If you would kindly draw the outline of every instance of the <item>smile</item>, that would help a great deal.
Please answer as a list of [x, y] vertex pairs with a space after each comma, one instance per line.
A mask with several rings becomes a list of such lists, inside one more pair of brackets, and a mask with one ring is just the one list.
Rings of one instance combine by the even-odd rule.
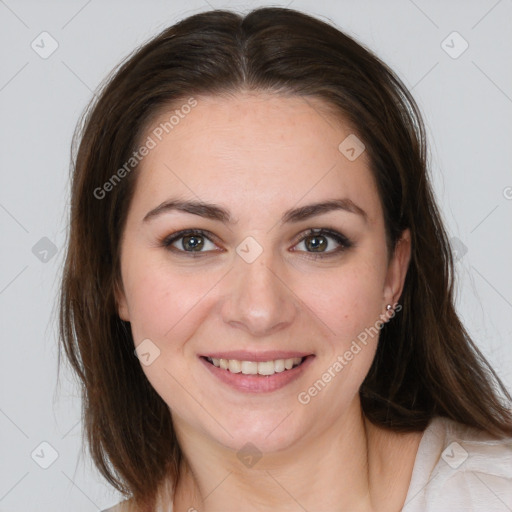
[[315, 359], [315, 355], [311, 354], [307, 355], [303, 354], [282, 352], [271, 352], [264, 354], [257, 354], [246, 352], [233, 352], [220, 354], [203, 355], [199, 357], [200, 360], [216, 382], [220, 382], [239, 392], [248, 393], [266, 393], [278, 390], [290, 384], [301, 376]]
[[223, 359], [207, 357], [207, 360], [216, 367], [234, 373], [241, 373], [245, 375], [254, 375], [269, 376], [286, 371], [298, 366], [303, 362], [304, 358], [300, 357], [274, 360], [260, 362], [244, 360], [229, 359]]

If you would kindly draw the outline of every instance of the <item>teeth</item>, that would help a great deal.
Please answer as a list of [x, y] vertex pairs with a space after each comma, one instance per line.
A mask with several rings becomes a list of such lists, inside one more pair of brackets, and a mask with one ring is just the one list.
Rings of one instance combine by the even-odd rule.
[[258, 363], [256, 362], [246, 361], [242, 361], [241, 364], [241, 372], [246, 375], [254, 375], [258, 373]]
[[246, 361], [232, 360], [213, 358], [207, 358], [213, 365], [222, 369], [227, 370], [233, 373], [241, 373], [247, 375], [258, 375], [268, 376], [288, 370], [289, 370], [299, 365], [304, 360], [298, 356], [297, 358], [282, 359], [271, 361], [262, 362]]
[[273, 375], [275, 372], [275, 362], [271, 361], [267, 362], [259, 362], [257, 365], [257, 370], [258, 374], [263, 375]]
[[285, 361], [282, 359], [274, 361], [274, 371], [278, 373], [283, 372], [285, 369]]
[[228, 368], [230, 372], [235, 373], [240, 373], [241, 371], [241, 362], [237, 360], [229, 360], [228, 364]]

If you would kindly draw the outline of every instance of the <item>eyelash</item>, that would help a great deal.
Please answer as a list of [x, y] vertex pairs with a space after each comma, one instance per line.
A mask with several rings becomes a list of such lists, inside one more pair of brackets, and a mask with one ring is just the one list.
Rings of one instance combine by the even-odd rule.
[[[328, 252], [314, 252], [300, 251], [306, 253], [308, 258], [313, 259], [333, 257], [345, 251], [354, 245], [352, 241], [342, 234], [330, 229], [322, 228], [320, 229], [311, 229], [301, 234], [298, 239], [294, 244], [294, 246], [302, 242], [309, 237], [326, 236], [335, 240], [339, 247]], [[207, 231], [199, 229], [188, 229], [176, 232], [166, 237], [161, 241], [161, 245], [172, 252], [189, 257], [194, 258], [201, 257], [213, 251], [186, 251], [172, 247], [173, 243], [186, 236], [201, 236], [213, 243], [216, 238], [213, 234]]]

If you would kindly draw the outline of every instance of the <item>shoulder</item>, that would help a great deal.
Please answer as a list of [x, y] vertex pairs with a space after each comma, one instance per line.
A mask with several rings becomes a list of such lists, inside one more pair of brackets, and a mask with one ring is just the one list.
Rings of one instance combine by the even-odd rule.
[[437, 417], [432, 420], [425, 431], [418, 449], [409, 490], [403, 510], [405, 512], [417, 512], [464, 510], [475, 512], [483, 511], [488, 512], [511, 510], [512, 504], [512, 438], [498, 439], [485, 432], [461, 424], [446, 418]]

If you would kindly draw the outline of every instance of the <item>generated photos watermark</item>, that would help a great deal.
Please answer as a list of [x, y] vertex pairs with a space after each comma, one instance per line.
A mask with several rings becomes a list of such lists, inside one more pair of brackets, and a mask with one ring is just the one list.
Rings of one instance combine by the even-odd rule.
[[153, 129], [144, 142], [120, 168], [100, 187], [95, 188], [93, 192], [95, 198], [101, 200], [105, 198], [122, 180], [134, 170], [137, 166], [158, 144], [163, 139], [164, 135], [169, 134], [191, 111], [198, 103], [196, 99], [192, 97], [178, 109], [174, 110], [172, 114], [167, 121], [160, 123], [157, 127]]
[[398, 303], [385, 314], [381, 314], [379, 318], [373, 326], [365, 328], [352, 342], [350, 346], [342, 355], [338, 355], [336, 359], [308, 389], [299, 393], [297, 397], [298, 401], [303, 405], [307, 405], [316, 396], [353, 360], [355, 356], [361, 352], [363, 347], [367, 345], [368, 341], [378, 335], [385, 323], [393, 318], [403, 307]]

